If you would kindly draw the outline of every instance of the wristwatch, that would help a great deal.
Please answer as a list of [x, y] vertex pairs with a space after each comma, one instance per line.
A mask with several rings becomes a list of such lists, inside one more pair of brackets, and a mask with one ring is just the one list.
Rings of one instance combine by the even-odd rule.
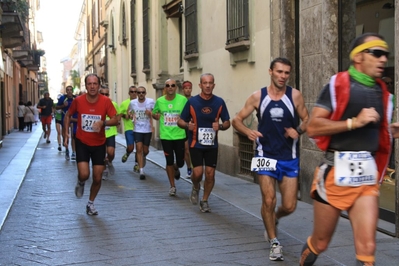
[[220, 124], [219, 126], [219, 130], [223, 130], [224, 126], [223, 128], [223, 124]]

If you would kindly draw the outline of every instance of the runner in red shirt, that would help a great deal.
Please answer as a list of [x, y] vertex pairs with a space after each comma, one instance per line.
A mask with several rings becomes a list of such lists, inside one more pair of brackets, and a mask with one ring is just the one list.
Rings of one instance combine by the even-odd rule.
[[[85, 181], [90, 177], [89, 161], [92, 160], [93, 176], [93, 180], [88, 203], [86, 207], [86, 211], [88, 215], [98, 215], [93, 203], [101, 187], [102, 173], [104, 171], [105, 145], [106, 138], [105, 135], [105, 126], [114, 126], [118, 124], [117, 113], [111, 101], [108, 97], [99, 94], [100, 84], [100, 80], [98, 76], [94, 74], [88, 74], [85, 79], [85, 85], [88, 92], [76, 98], [72, 103], [64, 118], [64, 126], [70, 125], [71, 116], [78, 112], [76, 139], [76, 159], [78, 171], [78, 180], [75, 189], [75, 194], [79, 199], [83, 196]], [[68, 132], [65, 133], [64, 140], [69, 140]], [[111, 120], [106, 120], [106, 116], [111, 117]]]

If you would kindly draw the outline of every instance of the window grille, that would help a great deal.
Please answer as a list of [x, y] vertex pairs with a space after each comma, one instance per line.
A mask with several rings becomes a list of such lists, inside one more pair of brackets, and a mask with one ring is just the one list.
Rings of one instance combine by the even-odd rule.
[[185, 5], [185, 13], [184, 11], [186, 23], [186, 42], [185, 53], [186, 55], [198, 53], [198, 35], [197, 14], [197, 0], [186, 0]]
[[249, 40], [249, 15], [248, 0], [227, 0], [227, 40], [226, 45], [237, 42], [245, 40]]
[[245, 136], [238, 133], [239, 141], [239, 148], [240, 168], [240, 174], [252, 176], [254, 175], [251, 171], [251, 162], [254, 155], [254, 143]]

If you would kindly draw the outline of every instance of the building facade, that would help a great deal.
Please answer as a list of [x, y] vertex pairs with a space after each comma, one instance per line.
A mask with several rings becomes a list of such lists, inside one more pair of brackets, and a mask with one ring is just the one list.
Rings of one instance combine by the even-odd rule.
[[[270, 1], [228, 0], [223, 1], [203, 0], [85, 0], [87, 51], [85, 73], [97, 73], [112, 91], [112, 98], [119, 103], [128, 97], [128, 87], [133, 84], [147, 87], [147, 97], [156, 98], [162, 95], [163, 85], [167, 78], [176, 79], [179, 86], [184, 79], [193, 82], [193, 94], [199, 93], [198, 83], [201, 74], [207, 72], [214, 74], [216, 86], [213, 93], [224, 98], [232, 118], [242, 107], [246, 99], [252, 92], [270, 84], [268, 72], [270, 62], [277, 57], [287, 57], [293, 64], [289, 84], [303, 92], [307, 107], [311, 110], [322, 87], [334, 73], [347, 69], [349, 65], [349, 47], [352, 40], [363, 32], [378, 32], [386, 38], [392, 54], [387, 65], [385, 75], [391, 77], [397, 84], [398, 76], [395, 71], [398, 66], [398, 43], [394, 41], [399, 32], [394, 26], [398, 24], [399, 16], [395, 9], [399, 4], [399, 0], [358, 0], [354, 1], [332, 0], [278, 0]], [[256, 182], [256, 177], [250, 172], [250, 161], [253, 155], [254, 144], [245, 137], [231, 129], [218, 135], [220, 147], [218, 170], [231, 175], [246, 177]], [[390, 175], [381, 186], [380, 230], [399, 237], [398, 193], [399, 187], [395, 175]], [[301, 139], [300, 199], [311, 203], [309, 192], [314, 170], [322, 155], [315, 145], [304, 135]], [[257, 122], [254, 114], [245, 121], [247, 127], [256, 128]], [[151, 143], [160, 149], [158, 128]], [[389, 167], [397, 171], [398, 152]], [[395, 108], [395, 120], [399, 116]]]
[[0, 3], [1, 25], [0, 52], [0, 139], [0, 148], [2, 142], [3, 136], [12, 133], [14, 129], [18, 128], [17, 109], [19, 101], [25, 102], [30, 101], [34, 104], [37, 104], [40, 97], [38, 72], [43, 71], [40, 67], [41, 58], [44, 54], [44, 51], [39, 49], [39, 43], [42, 41], [40, 32], [37, 31], [35, 24], [36, 12], [40, 7], [40, 0], [2, 0]]

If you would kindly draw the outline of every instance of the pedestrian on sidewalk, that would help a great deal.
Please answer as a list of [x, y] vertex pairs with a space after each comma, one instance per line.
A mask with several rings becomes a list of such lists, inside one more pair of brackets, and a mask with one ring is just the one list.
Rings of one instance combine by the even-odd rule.
[[[319, 148], [325, 152], [322, 164], [316, 168], [310, 194], [313, 199], [313, 208], [314, 212], [313, 231], [303, 247], [299, 265], [309, 266], [314, 264], [318, 255], [326, 250], [332, 238], [342, 211], [347, 211], [353, 232], [357, 266], [363, 265], [367, 266], [375, 265], [376, 233], [378, 220], [379, 188], [384, 177], [385, 169], [388, 163], [391, 149], [391, 139], [389, 125], [391, 119], [392, 109], [390, 102], [390, 94], [381, 78], [389, 55], [388, 46], [381, 35], [374, 33], [365, 33], [356, 38], [351, 45], [350, 56], [351, 64], [348, 71], [341, 72], [331, 77], [330, 82], [323, 88], [311, 113], [307, 129], [309, 137], [314, 138]], [[399, 122], [392, 129], [393, 137], [399, 137]]]
[[35, 118], [34, 117], [37, 112], [37, 109], [32, 106], [32, 102], [30, 101], [28, 101], [24, 110], [24, 123], [27, 127], [27, 131], [30, 132], [32, 132], [32, 126], [35, 120]]
[[[218, 132], [226, 130], [230, 127], [230, 118], [227, 107], [223, 99], [213, 94], [215, 86], [213, 73], [203, 73], [200, 78], [200, 82], [199, 86], [201, 91], [198, 95], [190, 98], [184, 108], [178, 121], [178, 126], [189, 131], [188, 141], [190, 149], [190, 154], [193, 167], [193, 173], [191, 178], [193, 185], [190, 200], [193, 205], [197, 205], [199, 196], [200, 186], [203, 177], [205, 164], [205, 172], [204, 191], [203, 196], [200, 202], [200, 212], [211, 212], [208, 200], [215, 183], [215, 169], [217, 164], [218, 150]], [[218, 124], [221, 119], [222, 123]]]
[[[115, 152], [116, 142], [115, 137], [118, 133], [117, 126], [106, 126], [105, 128], [106, 142], [106, 155], [104, 160], [106, 169], [108, 168], [108, 171], [110, 175], [114, 175], [115, 171], [115, 169], [113, 165], [113, 161], [115, 157]], [[100, 92], [100, 94], [110, 98], [109, 90], [108, 86], [105, 85], [101, 85]], [[119, 111], [119, 107], [117, 103], [111, 100], [114, 107], [117, 113], [117, 114], [118, 126], [119, 124], [120, 118]], [[108, 115], [106, 118], [107, 121], [111, 119]]]
[[[60, 110], [62, 111], [61, 116], [61, 123], [63, 135], [64, 136], [65, 136], [67, 132], [70, 137], [72, 135], [71, 131], [73, 130], [73, 125], [69, 124], [68, 126], [64, 126], [64, 120], [66, 113], [69, 109], [73, 101], [76, 97], [73, 93], [73, 87], [69, 85], [65, 89], [65, 94], [60, 97], [56, 106], [56, 110]], [[72, 153], [70, 157], [69, 146], [69, 139], [65, 140], [64, 138], [63, 142], [66, 143], [65, 150], [65, 158], [67, 161], [71, 159], [76, 161], [76, 151], [75, 142], [73, 138], [71, 139]]]
[[[191, 179], [192, 171], [192, 167], [189, 149], [188, 142], [188, 130], [186, 130], [185, 152], [184, 161], [185, 159], [187, 169], [187, 173], [186, 177], [189, 179]], [[182, 85], [183, 89], [183, 94], [186, 98], [187, 100], [191, 98], [192, 96], [192, 82], [188, 81], [183, 81]]]
[[[106, 151], [105, 144], [106, 140], [105, 133], [105, 126], [116, 126], [118, 123], [116, 110], [111, 101], [108, 97], [99, 94], [100, 82], [100, 78], [94, 74], [88, 74], [85, 78], [85, 85], [87, 93], [76, 98], [72, 103], [65, 115], [64, 120], [64, 127], [68, 127], [71, 122], [71, 116], [77, 113], [78, 117], [76, 137], [77, 163], [78, 175], [75, 190], [75, 194], [77, 198], [83, 197], [85, 182], [90, 176], [89, 162], [92, 161], [92, 177], [93, 179], [90, 191], [89, 200], [86, 206], [86, 213], [89, 215], [97, 215], [98, 213], [94, 206], [94, 201], [101, 187], [102, 175], [104, 168], [104, 160]], [[69, 136], [69, 130], [64, 131], [64, 142], [66, 146]], [[110, 117], [110, 120], [106, 120], [106, 116]]]
[[[261, 214], [266, 231], [265, 238], [270, 242], [270, 252], [269, 259], [273, 261], [280, 261], [284, 260], [281, 244], [277, 237], [276, 227], [279, 219], [290, 214], [296, 209], [298, 188], [299, 160], [298, 156], [300, 135], [306, 131], [306, 125], [308, 118], [308, 112], [305, 106], [303, 97], [300, 91], [286, 85], [290, 75], [292, 67], [291, 62], [285, 58], [276, 58], [270, 63], [269, 74], [272, 80], [270, 85], [252, 93], [246, 101], [244, 106], [233, 119], [233, 126], [237, 131], [246, 136], [251, 140], [256, 142], [256, 152], [251, 164], [251, 170], [257, 172], [262, 198]], [[257, 110], [258, 126], [257, 130], [244, 126], [244, 120]], [[276, 183], [278, 184], [282, 198], [281, 206], [275, 212], [276, 204]], [[302, 124], [298, 124], [298, 118], [302, 119]]]
[[[126, 146], [126, 151], [124, 155], [122, 157], [122, 163], [125, 163], [130, 155], [134, 150], [134, 135], [133, 130], [134, 126], [132, 121], [128, 113], [129, 106], [131, 101], [137, 98], [137, 90], [136, 86], [133, 85], [129, 87], [129, 98], [124, 101], [120, 104], [119, 109], [122, 121], [123, 121], [123, 127], [125, 136]], [[138, 169], [137, 157], [136, 155], [135, 158], [135, 164], [134, 168], [137, 167]]]
[[184, 163], [184, 151], [186, 138], [186, 134], [185, 130], [178, 127], [177, 122], [184, 107], [187, 101], [186, 97], [176, 93], [177, 87], [176, 81], [173, 79], [168, 79], [165, 83], [165, 88], [166, 94], [156, 100], [153, 112], [153, 118], [160, 121], [160, 137], [166, 161], [166, 171], [170, 184], [169, 195], [175, 197], [176, 193], [175, 179], [180, 179], [180, 172], [179, 168], [183, 167]]
[[19, 125], [19, 131], [24, 131], [25, 125], [24, 120], [24, 116], [25, 106], [23, 102], [21, 101], [20, 101], [18, 106], [17, 109], [17, 113]]
[[154, 130], [152, 122], [152, 112], [154, 105], [154, 100], [150, 98], [146, 98], [146, 88], [140, 85], [137, 89], [137, 98], [131, 101], [128, 110], [129, 115], [133, 122], [134, 126], [134, 139], [136, 143], [136, 154], [138, 163], [138, 167], [134, 167], [134, 172], [139, 172], [140, 176], [140, 180], [144, 180], [146, 177], [144, 172], [144, 168], [146, 164], [146, 157], [149, 152], [149, 148], [152, 136], [152, 133]]
[[53, 101], [50, 97], [49, 92], [45, 92], [44, 94], [44, 98], [40, 99], [39, 104], [38, 102], [37, 108], [41, 110], [40, 115], [40, 117], [44, 134], [44, 138], [46, 139], [46, 143], [50, 143], [51, 126], [52, 116], [53, 106], [54, 102]]

